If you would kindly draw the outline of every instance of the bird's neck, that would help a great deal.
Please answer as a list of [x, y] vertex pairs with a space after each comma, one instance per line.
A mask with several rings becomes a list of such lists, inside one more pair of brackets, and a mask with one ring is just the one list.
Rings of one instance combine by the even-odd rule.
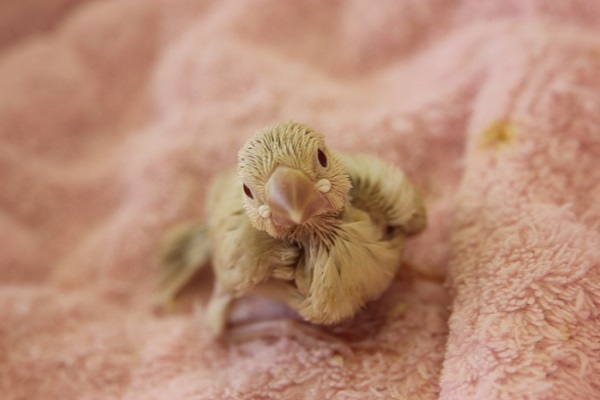
[[339, 232], [339, 228], [345, 210], [333, 213], [327, 213], [315, 216], [307, 223], [296, 228], [291, 234], [290, 239], [304, 247], [316, 244], [330, 246], [334, 241]]

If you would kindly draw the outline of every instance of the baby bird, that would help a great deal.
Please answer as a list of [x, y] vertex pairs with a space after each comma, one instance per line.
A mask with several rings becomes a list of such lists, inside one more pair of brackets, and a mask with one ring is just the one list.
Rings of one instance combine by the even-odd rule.
[[369, 301], [377, 299], [390, 284], [401, 262], [405, 238], [423, 230], [426, 224], [425, 208], [418, 194], [399, 168], [374, 156], [339, 154], [327, 148], [322, 134], [302, 124], [289, 122], [278, 124], [260, 131], [243, 146], [239, 153], [238, 170], [222, 174], [212, 185], [207, 202], [208, 222], [189, 225], [175, 231], [167, 237], [161, 253], [163, 275], [161, 297], [164, 302], [170, 301], [198, 269], [211, 258], [216, 279], [215, 286], [207, 311], [207, 325], [215, 336], [222, 332], [233, 300], [248, 293], [258, 293], [281, 301], [297, 311], [303, 319], [320, 324], [333, 324], [352, 317]]

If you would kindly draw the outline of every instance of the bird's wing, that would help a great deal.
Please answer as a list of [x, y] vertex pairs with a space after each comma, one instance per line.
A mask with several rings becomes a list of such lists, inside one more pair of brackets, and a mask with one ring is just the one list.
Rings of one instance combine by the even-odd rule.
[[300, 256], [300, 249], [288, 241], [274, 238], [265, 232], [255, 229], [251, 224], [243, 207], [241, 189], [242, 185], [236, 172], [232, 171], [221, 176], [213, 183], [208, 199], [207, 210], [208, 232], [213, 249], [212, 264], [216, 279], [215, 286], [207, 311], [207, 325], [214, 335], [220, 334], [224, 327], [231, 303], [234, 299], [251, 291], [257, 286], [272, 277], [291, 281], [294, 277], [294, 270]]
[[316, 242], [306, 248], [306, 257], [301, 260], [297, 273], [304, 276], [297, 278], [297, 286], [301, 293], [305, 294], [305, 300], [301, 303], [298, 311], [306, 319], [317, 323], [332, 324], [351, 317], [369, 301], [378, 298], [390, 284], [401, 262], [403, 247], [403, 235], [397, 235], [390, 239], [383, 235], [379, 226], [375, 224], [367, 212], [351, 208], [346, 209], [343, 220], [336, 229], [336, 234], [328, 246]]
[[272, 277], [277, 279], [290, 281], [294, 279], [294, 270], [298, 260], [300, 251], [297, 247], [284, 240], [274, 239], [265, 232], [257, 230], [252, 227], [243, 208], [240, 193], [241, 184], [234, 170], [217, 177], [211, 186], [208, 196], [206, 221], [188, 224], [177, 227], [166, 236], [160, 252], [161, 274], [159, 283], [158, 300], [165, 305], [171, 304], [176, 295], [202, 266], [207, 264], [212, 254], [212, 265], [216, 278], [215, 289], [208, 308], [208, 323], [215, 334], [220, 332], [225, 321], [229, 305], [233, 299], [250, 291], [258, 284]]
[[179, 226], [168, 233], [162, 243], [159, 255], [160, 261], [160, 273], [157, 299], [159, 303], [169, 307], [172, 304], [176, 296], [181, 290], [191, 279], [199, 269], [207, 263], [210, 257], [211, 251], [211, 247], [208, 237], [208, 233], [206, 224], [199, 222]]
[[398, 227], [404, 234], [416, 234], [425, 228], [427, 218], [425, 208], [420, 196], [413, 186], [398, 167], [375, 156], [363, 154], [342, 154], [353, 187], [350, 193], [352, 206], [367, 211], [376, 223], [393, 230]]
[[292, 272], [297, 262], [299, 255], [299, 249], [288, 241], [271, 237], [268, 233], [255, 229], [251, 224], [245, 212], [241, 198], [241, 189], [242, 185], [236, 173], [232, 171], [216, 180], [209, 195], [207, 217], [210, 240], [213, 244], [213, 268], [215, 272], [217, 282], [222, 289], [236, 295], [242, 295], [257, 284], [266, 280], [274, 274], [280, 278], [288, 277], [293, 280]]
[[352, 316], [369, 301], [378, 298], [390, 284], [400, 264], [406, 235], [414, 234], [424, 229], [426, 222], [426, 212], [420, 196], [399, 168], [376, 157], [367, 155], [342, 155], [353, 187], [350, 193], [350, 203], [346, 208], [329, 244], [315, 242], [306, 248], [306, 255], [297, 271], [296, 283], [299, 291], [306, 296], [299, 309], [301, 315], [308, 320], [321, 323], [334, 323]]

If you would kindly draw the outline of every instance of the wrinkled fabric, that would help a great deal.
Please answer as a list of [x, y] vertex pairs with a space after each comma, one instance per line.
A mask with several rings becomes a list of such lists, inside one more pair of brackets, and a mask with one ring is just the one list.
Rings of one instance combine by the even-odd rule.
[[[600, 398], [600, 74], [600, 3], [585, 0], [443, 1], [321, 1], [61, 0], [42, 5], [30, 0], [0, 5], [0, 392], [3, 399], [583, 399]], [[303, 329], [287, 323], [295, 314], [274, 301], [249, 297], [239, 300], [231, 318], [232, 327], [275, 321], [269, 333], [229, 342], [210, 340], [202, 322], [213, 279], [205, 270], [187, 287], [173, 310], [160, 310], [153, 301], [157, 282], [157, 249], [164, 232], [178, 223], [204, 218], [205, 193], [212, 177], [235, 164], [238, 148], [258, 129], [286, 119], [303, 122], [324, 133], [332, 149], [373, 153], [402, 167], [422, 193], [429, 211], [429, 228], [408, 243], [403, 267], [387, 292], [352, 320], [333, 327]]]

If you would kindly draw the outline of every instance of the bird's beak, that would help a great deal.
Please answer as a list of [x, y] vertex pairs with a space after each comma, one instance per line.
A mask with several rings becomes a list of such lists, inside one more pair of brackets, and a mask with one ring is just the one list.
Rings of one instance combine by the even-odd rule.
[[265, 188], [266, 203], [271, 211], [274, 223], [282, 225], [301, 224], [307, 220], [321, 209], [327, 205], [327, 201], [317, 187], [315, 183], [308, 178], [302, 171], [292, 168], [284, 166], [278, 166], [274, 171], [267, 182]]

